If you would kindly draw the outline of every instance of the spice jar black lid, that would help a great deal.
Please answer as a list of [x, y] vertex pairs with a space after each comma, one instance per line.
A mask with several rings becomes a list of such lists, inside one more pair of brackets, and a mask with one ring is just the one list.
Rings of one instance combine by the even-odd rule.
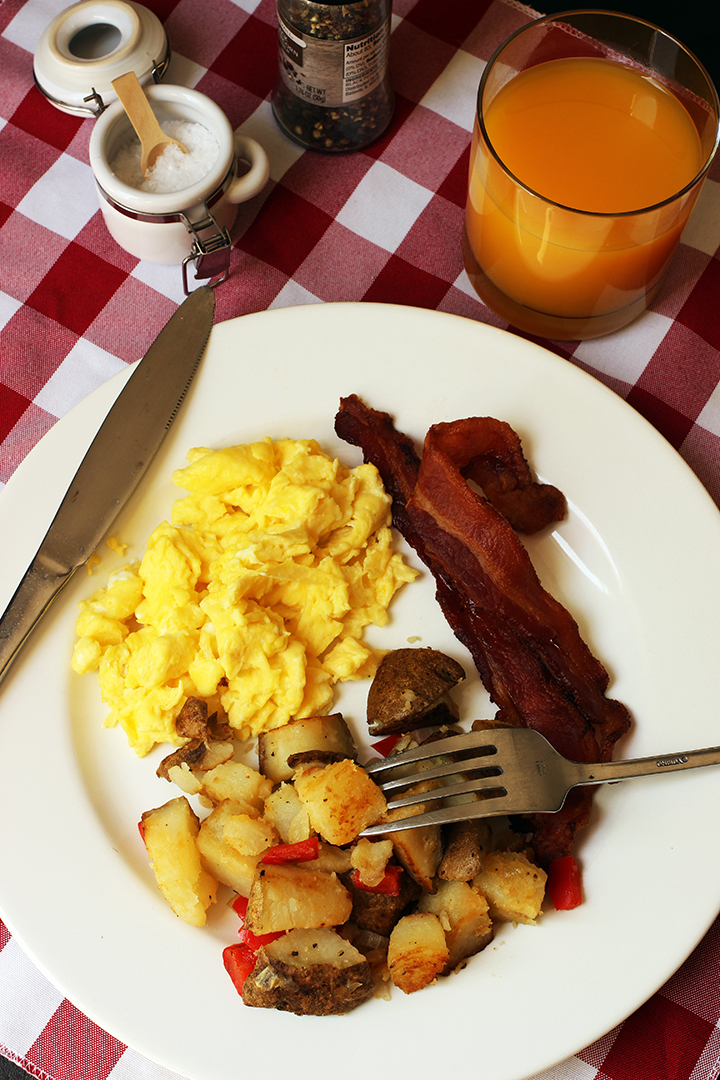
[[41, 37], [34, 56], [33, 73], [38, 88], [53, 105], [62, 111], [81, 116], [98, 116], [117, 96], [112, 87], [113, 78], [134, 70], [141, 82], [160, 81], [170, 60], [170, 47], [164, 28], [155, 14], [134, 0], [82, 0], [61, 12], [48, 26]]

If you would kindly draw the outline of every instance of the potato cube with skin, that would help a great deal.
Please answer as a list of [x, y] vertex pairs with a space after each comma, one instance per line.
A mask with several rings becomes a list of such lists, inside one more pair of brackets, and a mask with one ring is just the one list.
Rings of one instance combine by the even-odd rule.
[[231, 887], [242, 896], [248, 897], [260, 856], [242, 854], [228, 842], [224, 835], [225, 826], [233, 816], [248, 814], [252, 809], [246, 804], [226, 800], [216, 807], [202, 823], [197, 839], [197, 845], [204, 866], [218, 881]]
[[262, 813], [265, 798], [272, 792], [272, 783], [256, 770], [240, 762], [234, 761], [226, 761], [201, 776], [202, 792], [213, 804], [219, 804], [225, 800], [245, 801]]
[[464, 881], [449, 881], [440, 883], [436, 894], [423, 893], [417, 910], [435, 913], [444, 929], [449, 952], [448, 962], [443, 974], [456, 970], [467, 958], [479, 952], [492, 940], [493, 930], [487, 899]]
[[247, 814], [238, 814], [229, 816], [222, 830], [223, 839], [242, 855], [251, 856], [261, 855], [269, 848], [279, 842], [278, 834], [270, 823], [261, 818], [253, 817]]
[[349, 760], [342, 760], [319, 769], [315, 768], [300, 771], [295, 778], [295, 788], [308, 812], [311, 828], [330, 844], [342, 846], [353, 841], [362, 830], [378, 821], [386, 811], [386, 801], [380, 789], [360, 766]]
[[337, 713], [324, 716], [297, 719], [268, 732], [261, 732], [258, 738], [258, 757], [261, 772], [275, 783], [290, 780], [294, 770], [288, 763], [288, 758], [293, 755], [314, 751], [337, 754], [352, 759], [356, 757], [357, 751], [350, 731], [341, 714]]
[[218, 882], [202, 865], [196, 839], [199, 833], [199, 820], [185, 797], [177, 797], [161, 807], [142, 813], [143, 836], [149, 859], [152, 863], [157, 884], [176, 915], [193, 926], [203, 926], [206, 921], [206, 911], [216, 897]]
[[516, 923], [534, 924], [541, 910], [547, 878], [545, 871], [532, 863], [521, 853], [505, 851], [495, 851], [484, 857], [481, 873], [473, 880], [473, 887], [485, 896], [488, 902], [490, 916], [493, 921], [510, 921]]
[[352, 910], [352, 898], [336, 875], [307, 870], [292, 864], [268, 864], [259, 867], [252, 883], [245, 919], [246, 928], [258, 935], [293, 929], [307, 929], [338, 926], [348, 921]]
[[390, 934], [387, 962], [393, 984], [405, 993], [412, 993], [429, 985], [445, 970], [449, 959], [449, 952], [443, 927], [436, 914], [428, 912], [417, 912], [401, 918]]

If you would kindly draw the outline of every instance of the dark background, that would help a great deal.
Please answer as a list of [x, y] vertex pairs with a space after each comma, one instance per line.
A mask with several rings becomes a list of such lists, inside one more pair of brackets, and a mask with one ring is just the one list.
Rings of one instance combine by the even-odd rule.
[[717, 7], [707, 0], [621, 0], [616, 4], [593, 4], [545, 3], [540, 0], [523, 0], [531, 6], [545, 14], [552, 14], [576, 8], [592, 7], [602, 10], [618, 11], [645, 19], [675, 37], [698, 58], [707, 70], [715, 85], [716, 89], [720, 88], [720, 52], [716, 27]]
[[[696, 55], [706, 68], [717, 88], [720, 84], [720, 49], [714, 23], [717, 15], [713, 16], [714, 5], [708, 4], [708, 0], [676, 0], [675, 4], [663, 0], [623, 0], [619, 5], [596, 5], [599, 9], [620, 11], [646, 19], [677, 38]], [[27, 1080], [27, 1074], [0, 1056], [0, 1080]], [[573, 5], [566, 3], [550, 4], [537, 2], [531, 5], [537, 10], [547, 14], [569, 10]]]

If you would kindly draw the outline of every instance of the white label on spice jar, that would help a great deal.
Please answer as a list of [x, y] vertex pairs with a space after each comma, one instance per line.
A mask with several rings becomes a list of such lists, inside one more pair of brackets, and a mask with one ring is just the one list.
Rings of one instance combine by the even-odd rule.
[[386, 73], [390, 30], [390, 19], [370, 34], [353, 40], [337, 41], [318, 39], [289, 27], [283, 20], [279, 19], [280, 72], [285, 85], [299, 98], [315, 105], [334, 107], [360, 100], [379, 86]]

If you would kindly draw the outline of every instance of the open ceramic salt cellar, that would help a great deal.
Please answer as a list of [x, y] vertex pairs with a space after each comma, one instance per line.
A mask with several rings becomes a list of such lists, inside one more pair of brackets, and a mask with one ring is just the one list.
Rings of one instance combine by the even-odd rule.
[[[39, 89], [55, 107], [70, 114], [97, 118], [88, 148], [105, 225], [117, 243], [135, 257], [157, 263], [181, 265], [184, 291], [188, 293], [188, 264], [195, 263], [195, 279], [218, 284], [228, 276], [231, 247], [230, 231], [240, 203], [258, 194], [268, 181], [269, 163], [264, 149], [254, 140], [235, 134], [224, 112], [208, 96], [186, 87], [161, 84], [170, 62], [171, 48], [162, 24], [152, 12], [132, 0], [82, 0], [61, 12], [49, 25], [40, 39], [34, 58], [34, 78]], [[200, 134], [191, 171], [189, 160], [161, 190], [148, 190], [140, 172], [136, 178], [118, 164], [140, 146], [130, 121], [111, 83], [128, 72], [135, 72], [161, 125], [182, 124], [186, 132]]]

